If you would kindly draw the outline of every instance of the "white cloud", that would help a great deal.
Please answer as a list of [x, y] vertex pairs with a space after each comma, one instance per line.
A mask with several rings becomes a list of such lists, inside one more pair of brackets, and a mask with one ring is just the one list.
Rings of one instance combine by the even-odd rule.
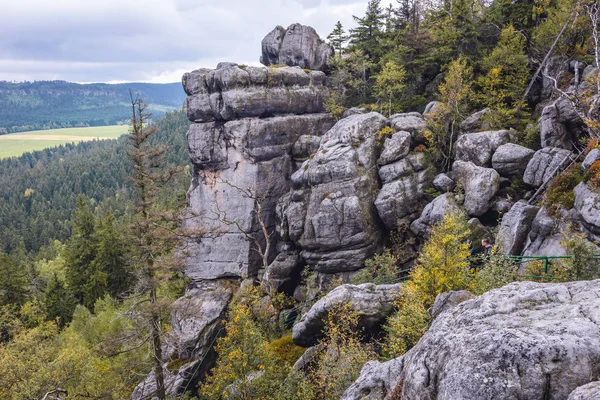
[[61, 79], [75, 81], [171, 81], [178, 80], [182, 72], [199, 67], [214, 67], [218, 61], [232, 61], [249, 64], [258, 62], [260, 54], [260, 43], [263, 37], [277, 25], [287, 26], [295, 22], [313, 26], [324, 39], [339, 19], [347, 27], [353, 24], [352, 15], [362, 15], [366, 6], [366, 0], [148, 0], [142, 2], [125, 2], [121, 0], [22, 0], [18, 2], [11, 0], [0, 0], [0, 79], [11, 80]]

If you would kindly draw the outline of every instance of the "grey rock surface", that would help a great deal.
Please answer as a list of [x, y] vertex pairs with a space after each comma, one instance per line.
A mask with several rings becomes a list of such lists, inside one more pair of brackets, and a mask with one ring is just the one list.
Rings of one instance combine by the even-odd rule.
[[490, 129], [490, 125], [485, 119], [486, 114], [490, 113], [490, 108], [485, 108], [466, 118], [460, 125], [460, 130], [463, 132], [476, 132]]
[[437, 112], [439, 110], [443, 103], [442, 103], [438, 101], [432, 101], [427, 104], [424, 110], [423, 115], [426, 120], [428, 118]]
[[459, 304], [474, 297], [474, 294], [469, 291], [465, 290], [460, 290], [456, 291], [453, 291], [441, 293], [437, 296], [432, 307], [431, 315], [432, 319], [436, 318], [442, 313], [450, 310], [455, 307]]
[[454, 212], [460, 212], [462, 209], [457, 202], [453, 193], [446, 193], [437, 197], [430, 203], [425, 206], [419, 218], [412, 222], [410, 228], [412, 232], [421, 237], [428, 237], [432, 226], [439, 224], [447, 213]]
[[469, 216], [480, 216], [486, 213], [490, 209], [492, 200], [499, 188], [499, 175], [494, 169], [479, 167], [471, 162], [455, 161], [453, 165], [453, 171], [464, 190], [465, 195], [464, 208]]
[[513, 205], [509, 212], [504, 215], [496, 239], [496, 244], [504, 255], [520, 255], [523, 249], [531, 228], [533, 222], [540, 208], [534, 206], [528, 205], [526, 201], [522, 200]]
[[451, 192], [455, 187], [455, 182], [449, 176], [444, 173], [442, 173], [437, 175], [434, 179], [432, 183], [435, 189], [436, 189], [442, 193], [444, 193]]
[[306, 114], [324, 112], [323, 102], [329, 95], [329, 90], [324, 86], [325, 74], [319, 71], [305, 71], [299, 67], [241, 67], [233, 63], [222, 63], [217, 70], [198, 70], [185, 74], [182, 80], [186, 91], [189, 95], [186, 101], [188, 117], [192, 122], [206, 122], [214, 120], [225, 121], [253, 117], [266, 117], [283, 114]]
[[591, 239], [598, 240], [600, 239], [600, 193], [596, 190], [592, 190], [588, 184], [582, 182], [574, 188], [575, 198], [575, 207], [581, 223], [588, 233], [592, 236]]
[[414, 143], [420, 143], [424, 141], [424, 133], [427, 127], [425, 121], [423, 117], [420, 113], [414, 112], [406, 113], [395, 114], [390, 117], [391, 124], [392, 128], [396, 131], [406, 131], [410, 133]]
[[[403, 382], [400, 400], [450, 400], [503, 399], [508, 400], [544, 398], [551, 400], [566, 399], [573, 390], [589, 382], [600, 373], [600, 281], [581, 281], [575, 282], [548, 284], [528, 282], [513, 283], [462, 303], [437, 317], [419, 343], [394, 363], [387, 364], [388, 368], [370, 368], [348, 389], [342, 398], [346, 400], [360, 399], [372, 393], [383, 392], [366, 398], [383, 399], [398, 382]], [[370, 383], [370, 376], [379, 377]]]
[[579, 387], [569, 394], [568, 400], [596, 400], [600, 399], [600, 382], [596, 381]]
[[343, 113], [342, 118], [346, 118], [353, 115], [360, 114], [364, 114], [368, 112], [365, 108], [352, 107], [348, 109]]
[[538, 124], [540, 131], [542, 147], [554, 147], [572, 150], [574, 145], [585, 132], [585, 125], [583, 121], [576, 111], [570, 100], [562, 96], [552, 104], [544, 108]]
[[561, 233], [566, 227], [567, 220], [560, 222], [549, 214], [545, 207], [541, 207], [531, 225], [531, 230], [525, 244], [523, 255], [530, 256], [554, 256], [567, 255], [566, 250], [561, 244], [562, 237]]
[[510, 141], [510, 137], [509, 132], [505, 130], [499, 131], [488, 131], [473, 133], [466, 133], [461, 135], [456, 142], [456, 160], [472, 162], [477, 166], [490, 167], [493, 154], [500, 146], [504, 145]]
[[522, 146], [510, 143], [507, 143], [497, 148], [492, 158], [492, 166], [501, 176], [523, 176], [529, 162], [535, 153], [535, 151]]
[[394, 298], [400, 291], [400, 284], [384, 285], [376, 285], [368, 283], [360, 285], [353, 285], [347, 284], [339, 286], [315, 303], [307, 313], [303, 315], [293, 328], [292, 335], [294, 343], [300, 346], [307, 347], [315, 345], [322, 336], [326, 319], [330, 311], [335, 307], [348, 304], [359, 316], [359, 328], [368, 330], [378, 329], [392, 311]]
[[403, 358], [399, 357], [385, 362], [374, 361], [370, 361], [365, 364], [361, 371], [359, 378], [345, 391], [340, 400], [382, 400], [392, 392], [398, 383], [399, 376], [398, 371], [402, 370], [403, 362]]
[[384, 146], [377, 164], [382, 165], [386, 165], [404, 158], [409, 153], [411, 144], [411, 136], [409, 132], [403, 131], [394, 133], [391, 137], [385, 139]]
[[587, 155], [582, 163], [581, 168], [585, 171], [586, 171], [591, 167], [593, 163], [599, 160], [600, 160], [600, 149], [596, 148], [593, 148]]
[[523, 177], [523, 181], [531, 186], [538, 187], [553, 177], [556, 170], [564, 163], [568, 163], [568, 157], [572, 154], [569, 150], [552, 147], [546, 147], [537, 151], [529, 162], [526, 169]]
[[334, 50], [332, 46], [323, 41], [312, 27], [296, 23], [291, 25], [286, 30], [279, 25], [262, 39], [262, 55], [259, 62], [267, 66], [272, 65], [285, 64], [289, 66], [298, 66], [302, 68], [314, 70], [328, 71], [330, 61], [334, 54]]
[[378, 131], [387, 124], [387, 119], [376, 113], [354, 115], [340, 120], [324, 135], [316, 155], [305, 162], [291, 177], [292, 189], [289, 195], [281, 199], [278, 208], [279, 233], [281, 237], [301, 250], [301, 257], [316, 271], [328, 274], [362, 269], [364, 261], [375, 253], [381, 245], [381, 231], [373, 202], [379, 190], [377, 177]]

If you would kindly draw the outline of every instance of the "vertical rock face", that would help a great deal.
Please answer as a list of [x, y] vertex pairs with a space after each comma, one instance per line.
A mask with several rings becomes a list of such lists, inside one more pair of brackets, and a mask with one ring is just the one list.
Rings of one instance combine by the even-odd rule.
[[573, 146], [585, 132], [586, 128], [584, 122], [577, 113], [571, 101], [565, 97], [561, 97], [552, 104], [544, 108], [540, 119], [538, 123], [543, 147], [555, 147], [572, 150]]
[[533, 222], [538, 212], [538, 207], [528, 205], [525, 201], [518, 201], [502, 219], [501, 225], [497, 236], [496, 243], [500, 248], [503, 254], [508, 255], [519, 255], [523, 249]]
[[373, 203], [379, 189], [377, 177], [377, 161], [379, 156], [378, 131], [387, 125], [387, 119], [377, 113], [354, 115], [341, 120], [323, 136], [319, 149], [313, 157], [306, 161], [292, 176], [292, 191], [278, 204], [281, 238], [300, 251], [303, 258], [313, 269], [323, 273], [335, 273], [352, 271], [362, 268], [364, 261], [378, 249], [381, 243], [381, 233], [377, 222], [378, 218]]
[[316, 31], [311, 27], [296, 23], [291, 25], [286, 30], [279, 25], [262, 39], [262, 55], [259, 61], [266, 66], [273, 65], [284, 64], [314, 70], [328, 71], [330, 60], [333, 56], [334, 51], [333, 47], [321, 40]]
[[537, 151], [528, 163], [523, 177], [523, 181], [531, 186], [538, 187], [551, 178], [557, 169], [562, 165], [567, 162], [568, 158], [571, 154], [569, 150], [551, 147], [546, 147]]
[[473, 133], [466, 133], [460, 136], [456, 142], [456, 160], [471, 162], [478, 166], [487, 167], [491, 166], [492, 157], [497, 149], [501, 146], [507, 144], [510, 140], [509, 132], [505, 130], [499, 131], [489, 131]]
[[455, 161], [453, 165], [453, 169], [458, 181], [462, 185], [465, 194], [464, 207], [468, 215], [473, 216], [480, 216], [486, 213], [491, 207], [491, 201], [499, 188], [499, 175], [494, 169], [479, 167], [471, 162]]

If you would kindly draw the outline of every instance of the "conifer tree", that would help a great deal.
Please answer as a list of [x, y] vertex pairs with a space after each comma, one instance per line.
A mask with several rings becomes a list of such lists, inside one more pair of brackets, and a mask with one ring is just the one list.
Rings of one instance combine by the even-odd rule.
[[387, 98], [388, 104], [388, 116], [391, 116], [392, 112], [392, 99], [400, 94], [405, 87], [404, 81], [406, 73], [404, 67], [392, 61], [388, 61], [383, 68], [375, 77], [375, 85], [376, 93], [383, 99]]
[[349, 37], [346, 33], [340, 21], [338, 21], [335, 26], [334, 29], [327, 37], [328, 40], [340, 57], [342, 56], [343, 48], [344, 43], [348, 41]]
[[75, 309], [76, 303], [72, 293], [58, 277], [56, 272], [49, 281], [45, 292], [45, 296], [43, 306], [48, 320], [56, 320], [59, 326], [63, 327], [71, 321]]
[[370, 0], [367, 6], [367, 10], [364, 17], [352, 16], [358, 25], [357, 27], [350, 30], [351, 44], [354, 49], [362, 50], [363, 53], [371, 58], [380, 54], [380, 45], [379, 40], [381, 39], [383, 32], [384, 12], [380, 5], [381, 0]]

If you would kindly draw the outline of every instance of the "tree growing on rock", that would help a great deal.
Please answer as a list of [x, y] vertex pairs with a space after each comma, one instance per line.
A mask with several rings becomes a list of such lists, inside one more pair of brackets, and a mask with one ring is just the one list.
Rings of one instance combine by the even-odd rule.
[[388, 107], [388, 116], [391, 116], [392, 112], [392, 100], [401, 94], [405, 87], [404, 80], [405, 80], [406, 72], [403, 66], [393, 61], [388, 61], [380, 72], [375, 75], [375, 91], [381, 100], [387, 99]]

